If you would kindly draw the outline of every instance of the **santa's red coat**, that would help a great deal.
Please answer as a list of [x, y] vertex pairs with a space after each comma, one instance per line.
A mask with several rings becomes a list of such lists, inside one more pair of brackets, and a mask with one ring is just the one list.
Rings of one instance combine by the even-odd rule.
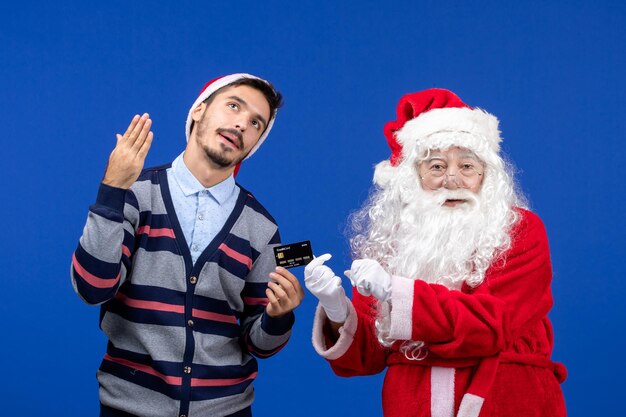
[[340, 330], [340, 338], [333, 345], [328, 336], [327, 322], [323, 308], [318, 308], [313, 329], [313, 342], [317, 351], [329, 361], [335, 373], [341, 376], [372, 375], [387, 369], [384, 382], [382, 403], [384, 415], [390, 417], [548, 416], [553, 417], [566, 416], [566, 410], [560, 384], [565, 378], [565, 367], [550, 360], [553, 343], [552, 327], [547, 315], [553, 304], [550, 287], [551, 269], [548, 243], [543, 223], [534, 213], [519, 209], [521, 218], [512, 231], [512, 245], [503, 262], [495, 262], [487, 271], [484, 282], [474, 289], [464, 285], [460, 291], [418, 280], [394, 277], [392, 283], [391, 337], [400, 340], [426, 341], [423, 360], [409, 360], [399, 349], [401, 342], [397, 342], [390, 348], [384, 348], [378, 343], [374, 327], [377, 301], [371, 297], [365, 297], [354, 291], [348, 319]]

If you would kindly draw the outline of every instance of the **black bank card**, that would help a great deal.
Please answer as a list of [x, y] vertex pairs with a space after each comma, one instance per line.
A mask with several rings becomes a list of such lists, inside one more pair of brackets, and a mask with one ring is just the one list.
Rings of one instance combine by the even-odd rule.
[[299, 242], [275, 247], [274, 252], [277, 266], [288, 268], [305, 265], [313, 260], [313, 253], [310, 241]]

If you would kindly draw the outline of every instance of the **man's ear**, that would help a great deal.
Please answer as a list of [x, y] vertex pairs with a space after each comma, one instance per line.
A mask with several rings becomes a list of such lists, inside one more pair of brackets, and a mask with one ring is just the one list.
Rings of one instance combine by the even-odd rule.
[[192, 111], [192, 119], [194, 122], [198, 122], [201, 120], [202, 116], [203, 115], [206, 108], [206, 103], [202, 102]]

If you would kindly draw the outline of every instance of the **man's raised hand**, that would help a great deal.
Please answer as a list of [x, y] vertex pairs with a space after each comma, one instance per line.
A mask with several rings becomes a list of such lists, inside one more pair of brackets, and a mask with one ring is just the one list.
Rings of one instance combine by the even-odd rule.
[[117, 134], [117, 143], [109, 158], [103, 181], [104, 184], [114, 187], [128, 189], [137, 179], [143, 168], [146, 156], [151, 145], [154, 133], [150, 130], [152, 122], [147, 113], [145, 113], [141, 116], [137, 115], [133, 118], [124, 135]]

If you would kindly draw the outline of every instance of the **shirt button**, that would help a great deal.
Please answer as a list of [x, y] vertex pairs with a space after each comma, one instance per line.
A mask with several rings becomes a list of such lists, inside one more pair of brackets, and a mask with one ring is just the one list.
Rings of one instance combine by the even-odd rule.
[[194, 251], [198, 251], [198, 245], [194, 244], [193, 246], [192, 244], [192, 250]]
[[197, 282], [197, 277], [195, 276], [191, 276], [189, 280], [191, 284], [196, 284]]
[[194, 323], [193, 320], [189, 319], [187, 323], [189, 327], [193, 327]]
[[184, 373], [189, 374], [191, 373], [191, 367], [189, 366], [185, 366], [184, 369]]
[[199, 220], [203, 220], [203, 218], [204, 218], [202, 214], [201, 213], [198, 217]]

